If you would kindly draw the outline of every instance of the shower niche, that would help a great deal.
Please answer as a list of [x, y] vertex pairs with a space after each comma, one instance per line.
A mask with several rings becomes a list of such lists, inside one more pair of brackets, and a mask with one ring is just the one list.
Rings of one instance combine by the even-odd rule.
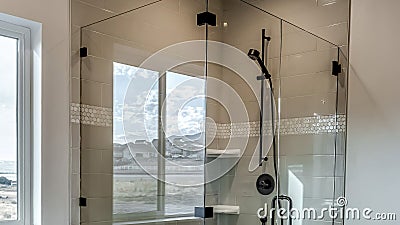
[[[80, 206], [80, 224], [129, 224], [148, 223], [230, 225], [261, 224], [257, 214], [260, 208], [279, 206], [289, 208], [288, 201], [278, 200], [273, 205], [274, 199], [290, 198], [294, 209], [312, 208], [319, 209], [335, 205], [336, 199], [344, 195], [344, 172], [346, 128], [347, 70], [347, 49], [338, 44], [331, 42], [274, 15], [265, 10], [261, 1], [224, 0], [214, 1], [182, 0], [163, 0], [159, 1], [128, 1], [109, 6], [116, 14], [90, 23], [80, 28], [80, 46], [88, 51], [79, 58], [79, 76], [73, 85], [80, 94], [71, 107], [73, 120], [80, 138], [80, 196], [87, 204]], [[291, 224], [342, 224], [342, 220], [325, 217], [321, 220], [313, 219], [294, 219]], [[255, 184], [262, 173], [272, 177], [261, 185], [274, 185], [273, 191], [266, 195], [260, 194]], [[289, 224], [289, 221], [275, 217], [273, 221], [269, 216], [265, 224]], [[336, 76], [332, 74], [333, 61], [342, 65]], [[249, 49], [259, 50], [259, 57], [248, 57]], [[264, 79], [267, 71], [271, 79]], [[262, 34], [269, 39], [263, 42]]]

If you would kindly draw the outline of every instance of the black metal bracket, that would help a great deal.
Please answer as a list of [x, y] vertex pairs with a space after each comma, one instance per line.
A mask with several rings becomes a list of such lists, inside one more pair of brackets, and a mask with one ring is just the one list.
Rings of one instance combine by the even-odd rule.
[[[265, 40], [267, 41], [270, 41], [271, 39], [271, 37], [267, 36], [266, 33], [266, 29], [262, 29], [262, 33], [263, 45]], [[263, 46], [265, 46], [264, 44]]]
[[216, 15], [210, 12], [205, 12], [197, 14], [197, 24], [198, 26], [202, 26], [206, 24], [210, 25], [211, 26], [216, 26], [217, 21], [216, 16]]
[[257, 76], [257, 80], [263, 80], [268, 79], [263, 75], [259, 76]]
[[213, 207], [195, 207], [195, 217], [202, 218], [213, 218], [214, 211]]
[[340, 65], [338, 61], [332, 61], [332, 75], [337, 76], [341, 73], [342, 69], [341, 64]]
[[82, 207], [86, 207], [87, 205], [87, 198], [81, 197], [79, 199], [79, 206]]
[[83, 57], [81, 58], [86, 57], [88, 56], [88, 51], [87, 47], [84, 47], [80, 48], [80, 52], [79, 50], [80, 54], [80, 57]]

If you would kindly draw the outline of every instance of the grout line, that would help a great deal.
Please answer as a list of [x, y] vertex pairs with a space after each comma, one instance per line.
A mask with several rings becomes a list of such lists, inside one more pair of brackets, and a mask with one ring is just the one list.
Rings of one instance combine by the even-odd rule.
[[161, 2], [163, 0], [159, 0], [152, 2], [138, 7], [121, 13], [117, 14], [101, 20], [85, 25], [80, 28], [83, 29], [87, 27], [89, 27], [96, 24], [109, 20], [113, 18], [117, 18], [116, 17], [124, 15], [142, 8], [144, 8], [148, 6], [153, 5], [153, 4]]
[[328, 91], [330, 92], [324, 92], [308, 95], [301, 95], [297, 96], [285, 97], [280, 97], [281, 101], [282, 99], [284, 100], [297, 98], [312, 97], [320, 97], [322, 93], [323, 94], [329, 94], [327, 95], [336, 94], [335, 90], [334, 92]]
[[114, 14], [116, 13], [112, 11], [104, 8], [102, 8], [93, 4], [91, 4], [87, 2], [80, 0], [75, 0], [75, 2], [79, 2], [80, 3], [94, 8], [108, 13]]
[[108, 83], [92, 80], [84, 78], [75, 78], [77, 79], [81, 79], [79, 80], [91, 83], [94, 83], [98, 85], [108, 85], [112, 86], [113, 85]]
[[298, 53], [288, 54], [287, 55], [283, 54], [282, 56], [283, 58], [292, 57], [297, 57], [302, 55], [309, 54], [314, 52], [316, 53], [327, 52], [331, 50], [335, 50], [338, 48], [335, 46], [331, 46], [333, 47], [325, 48], [324, 48], [320, 50], [316, 49], [317, 50], [303, 51]]

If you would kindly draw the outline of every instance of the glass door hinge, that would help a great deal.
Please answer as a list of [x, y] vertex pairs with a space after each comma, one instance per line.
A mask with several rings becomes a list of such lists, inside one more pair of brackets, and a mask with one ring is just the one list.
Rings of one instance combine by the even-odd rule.
[[87, 198], [81, 197], [79, 199], [79, 206], [82, 207], [86, 207], [87, 205]]
[[88, 55], [88, 51], [87, 47], [83, 47], [81, 48], [80, 49], [80, 57], [87, 57]]
[[332, 75], [337, 76], [341, 73], [342, 68], [338, 61], [332, 61]]
[[202, 26], [206, 24], [210, 25], [211, 26], [216, 26], [217, 21], [216, 16], [216, 15], [210, 12], [205, 12], [197, 14], [197, 24], [198, 26]]

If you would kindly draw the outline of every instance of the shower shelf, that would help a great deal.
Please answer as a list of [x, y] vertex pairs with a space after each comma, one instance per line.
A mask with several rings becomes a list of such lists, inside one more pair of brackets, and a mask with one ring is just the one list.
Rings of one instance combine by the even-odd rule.
[[240, 208], [239, 206], [227, 205], [214, 205], [213, 207], [212, 205], [215, 214], [223, 214], [236, 215], [240, 214]]
[[208, 149], [206, 150], [207, 154], [207, 157], [212, 158], [236, 158], [240, 157], [241, 152], [240, 149], [226, 149], [222, 150], [216, 149]]

